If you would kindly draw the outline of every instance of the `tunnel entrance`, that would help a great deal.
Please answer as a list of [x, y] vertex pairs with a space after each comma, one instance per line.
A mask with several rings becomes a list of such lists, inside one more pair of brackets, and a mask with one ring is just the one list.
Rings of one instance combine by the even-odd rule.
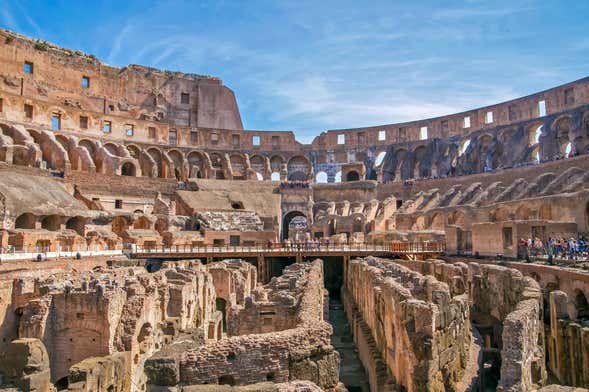
[[343, 264], [344, 262], [343, 257], [336, 257], [333, 256], [329, 257], [322, 257], [323, 262], [324, 274], [324, 287], [329, 291], [329, 295], [330, 299], [340, 299], [341, 294], [341, 290], [343, 283]]

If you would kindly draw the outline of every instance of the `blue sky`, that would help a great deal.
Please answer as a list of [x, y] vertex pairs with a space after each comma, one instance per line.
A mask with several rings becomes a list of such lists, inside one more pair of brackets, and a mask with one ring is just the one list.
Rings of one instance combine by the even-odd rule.
[[90, 53], [111, 65], [122, 66], [133, 63], [180, 71], [219, 76], [236, 94], [244, 125], [248, 129], [293, 130], [300, 141], [307, 142], [324, 130], [375, 125], [426, 118], [456, 112], [521, 96], [589, 75], [589, 0], [433, 1], [277, 1], [162, 1], [153, 3], [134, 1], [35, 1], [1, 0], [0, 25], [24, 34]]

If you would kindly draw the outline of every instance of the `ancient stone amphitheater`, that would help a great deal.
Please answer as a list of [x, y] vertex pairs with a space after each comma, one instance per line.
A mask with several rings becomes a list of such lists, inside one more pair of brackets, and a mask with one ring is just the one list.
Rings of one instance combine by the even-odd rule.
[[201, 391], [562, 391], [589, 388], [589, 268], [581, 241], [589, 231], [589, 77], [515, 100], [442, 117], [397, 124], [322, 132], [310, 145], [297, 142], [292, 132], [244, 130], [233, 92], [219, 78], [161, 70], [135, 65], [115, 69], [91, 56], [0, 29], [0, 391], [196, 392]]

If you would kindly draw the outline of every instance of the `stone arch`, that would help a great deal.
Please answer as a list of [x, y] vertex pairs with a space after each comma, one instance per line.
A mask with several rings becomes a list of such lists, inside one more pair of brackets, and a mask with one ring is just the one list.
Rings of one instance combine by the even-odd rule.
[[250, 166], [252, 170], [258, 174], [262, 175], [262, 179], [265, 179], [267, 174], [266, 173], [266, 159], [262, 156], [257, 154], [250, 157]]
[[187, 155], [187, 159], [189, 167], [189, 178], [205, 178], [205, 164], [206, 160], [204, 156], [201, 152], [197, 151], [192, 151]]
[[76, 231], [79, 235], [84, 236], [85, 232], [86, 218], [78, 216], [74, 217], [70, 217], [66, 222], [66, 229], [68, 229]]
[[234, 179], [247, 179], [247, 166], [246, 157], [241, 154], [230, 154], [230, 160], [233, 178]]
[[498, 207], [493, 213], [494, 219], [491, 220], [498, 221], [498, 222], [511, 220], [510, 217], [511, 214], [509, 209], [507, 207], [503, 206], [502, 207]]
[[408, 150], [403, 148], [401, 148], [394, 152], [395, 163], [396, 161], [395, 174], [394, 179], [399, 180], [403, 180], [407, 179], [411, 177], [411, 173], [406, 170], [408, 166], [407, 164]]
[[358, 172], [354, 170], [351, 170], [347, 172], [346, 177], [346, 181], [349, 182], [358, 181], [360, 180], [360, 176]]
[[471, 144], [471, 142], [470, 138], [466, 138], [468, 139], [464, 139], [460, 142], [459, 151], [459, 156], [461, 156], [465, 154], [468, 150]]
[[352, 231], [356, 233], [360, 232], [364, 232], [364, 220], [362, 216], [357, 216], [353, 218], [352, 229]]
[[425, 164], [427, 160], [427, 148], [425, 145], [421, 145], [414, 149], [413, 153], [414, 157], [414, 163], [413, 178], [426, 178], [430, 177], [431, 173], [431, 169]]
[[327, 235], [330, 236], [335, 235], [337, 231], [337, 220], [336, 218], [332, 218], [328, 221], [327, 226]]
[[501, 131], [499, 138], [500, 142], [504, 144], [509, 143], [513, 138], [517, 132], [518, 131], [514, 128], [510, 127]]
[[303, 217], [308, 220], [307, 216], [303, 212], [296, 210], [288, 212], [284, 215], [283, 220], [283, 225], [282, 229], [283, 233], [282, 238], [284, 239], [288, 239], [289, 237], [289, 226], [292, 220], [297, 217]]
[[386, 151], [381, 151], [376, 155], [374, 163], [375, 168], [381, 166], [386, 156]]
[[18, 229], [35, 229], [36, 222], [36, 218], [34, 214], [30, 213], [26, 213], [19, 215], [15, 221], [15, 228]]
[[138, 160], [141, 156], [141, 148], [136, 145], [132, 144], [128, 144], [127, 146], [126, 144], [126, 149], [127, 149], [131, 157]]
[[124, 176], [130, 176], [134, 177], [137, 176], [137, 171], [136, 167], [134, 163], [130, 161], [127, 161], [122, 163], [121, 168], [121, 175]]
[[445, 229], [445, 221], [446, 221], [445, 217], [443, 213], [436, 213], [432, 216], [431, 223], [431, 229], [434, 230], [439, 230], [441, 231]]
[[426, 228], [426, 221], [424, 216], [422, 215], [421, 215], [416, 218], [414, 223], [412, 226], [412, 230], [418, 231], [425, 230]]
[[96, 150], [96, 146], [94, 142], [88, 139], [83, 139], [78, 142], [78, 146], [86, 149], [92, 157], [95, 157]]
[[533, 122], [532, 124], [526, 127], [526, 133], [528, 138], [528, 142], [530, 146], [532, 146], [540, 143], [540, 140], [543, 134], [544, 128], [544, 124], [541, 122]]
[[41, 221], [41, 227], [44, 229], [51, 231], [59, 231], [61, 226], [61, 217], [58, 215], [54, 214], [44, 217]]
[[162, 154], [160, 150], [154, 147], [152, 147], [147, 150], [148, 155], [153, 159], [157, 173], [156, 172], [156, 177], [165, 178], [164, 167], [164, 160]]
[[111, 226], [112, 231], [116, 234], [121, 237], [123, 237], [126, 231], [129, 227], [129, 223], [127, 218], [123, 216], [117, 216], [112, 219]]
[[311, 172], [311, 164], [307, 157], [301, 155], [297, 155], [289, 159], [287, 166], [288, 178], [289, 181], [307, 181]]
[[69, 152], [69, 138], [66, 136], [62, 134], [56, 134], [55, 137], [58, 143], [59, 142], [65, 150]]
[[328, 176], [326, 172], [324, 171], [319, 171], [316, 176], [315, 179], [316, 183], [327, 183], [328, 181]]
[[119, 146], [114, 143], [110, 142], [106, 142], [108, 143], [104, 143], [103, 147], [112, 155], [115, 156], [121, 156]]
[[146, 216], [142, 215], [142, 216], [137, 217], [133, 223], [133, 229], [146, 229], [148, 230], [152, 228], [152, 226], [151, 222]]
[[285, 158], [283, 156], [279, 155], [273, 155], [270, 159], [270, 167], [272, 172], [276, 172], [280, 173], [282, 166], [285, 162]]
[[455, 226], [462, 228], [466, 228], [468, 224], [467, 222], [467, 218], [466, 214], [462, 211], [461, 210], [457, 210], [449, 214], [448, 219], [448, 223]]
[[171, 160], [174, 166], [174, 175], [177, 180], [180, 181], [184, 179], [184, 169], [183, 171], [184, 163], [184, 157], [182, 153], [178, 150], [174, 149], [173, 150], [169, 150], [167, 153]]

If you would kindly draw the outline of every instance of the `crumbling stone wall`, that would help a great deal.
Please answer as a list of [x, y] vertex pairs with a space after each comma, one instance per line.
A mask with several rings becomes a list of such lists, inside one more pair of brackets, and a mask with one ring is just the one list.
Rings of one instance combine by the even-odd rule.
[[558, 379], [563, 384], [582, 387], [589, 385], [589, 329], [584, 321], [577, 319], [571, 319], [567, 309], [569, 301], [567, 294], [560, 290], [556, 290], [549, 293], [550, 315], [550, 327], [547, 342], [548, 366], [550, 370]]
[[544, 383], [546, 379], [546, 368], [544, 350], [544, 332], [542, 308], [542, 294], [539, 286], [535, 281], [516, 270], [495, 265], [472, 262], [466, 263], [461, 262], [449, 263], [442, 260], [412, 261], [400, 261], [396, 262], [421, 273], [431, 275], [447, 284], [453, 293], [468, 293], [471, 315], [475, 323], [490, 317], [499, 324], [494, 326], [496, 337], [492, 338], [500, 349], [501, 365], [499, 387], [503, 390], [529, 390]]
[[219, 338], [221, 318], [215, 307], [215, 292], [211, 276], [200, 263], [184, 262], [174, 265], [166, 265], [156, 273], [148, 274], [144, 268], [130, 267], [98, 270], [76, 274], [57, 274], [45, 279], [32, 282], [25, 279], [15, 279], [12, 300], [15, 312], [22, 315], [18, 323], [19, 337], [37, 338], [47, 350], [50, 359], [51, 381], [57, 382], [67, 377], [75, 390], [93, 390], [92, 384], [100, 383], [103, 388], [108, 380], [114, 385], [133, 385], [132, 390], [146, 386], [142, 367], [144, 360], [162, 347], [172, 342], [181, 331], [192, 330], [195, 337], [202, 340]]
[[[285, 382], [289, 380], [310, 380], [325, 390], [332, 390], [338, 385], [339, 371], [339, 356], [330, 344], [331, 326], [323, 320], [324, 308], [324, 295], [322, 262], [318, 260], [312, 263], [296, 264], [287, 267], [281, 277], [275, 279], [264, 288], [268, 298], [291, 297], [298, 306], [292, 308], [296, 322], [293, 328], [274, 332], [229, 337], [197, 347], [193, 343], [179, 342], [160, 351], [146, 362], [145, 368], [151, 387], [160, 386], [191, 385], [204, 383], [217, 384], [243, 385], [266, 381]], [[247, 297], [245, 303], [245, 308], [255, 306], [252, 297]]]
[[[447, 284], [438, 281], [432, 277], [424, 276], [398, 264], [370, 257], [349, 261], [345, 280], [344, 301], [350, 322], [353, 326], [355, 339], [360, 332], [357, 317], [361, 318], [370, 331], [375, 347], [385, 364], [393, 382], [409, 391], [439, 391], [452, 390], [461, 379], [468, 360], [468, 352], [472, 338], [470, 332], [468, 297], [464, 294], [452, 295]], [[367, 359], [362, 360], [371, 378], [371, 385], [378, 385], [376, 378], [378, 369], [371, 369]], [[371, 347], [359, 347], [360, 352], [370, 351]]]

